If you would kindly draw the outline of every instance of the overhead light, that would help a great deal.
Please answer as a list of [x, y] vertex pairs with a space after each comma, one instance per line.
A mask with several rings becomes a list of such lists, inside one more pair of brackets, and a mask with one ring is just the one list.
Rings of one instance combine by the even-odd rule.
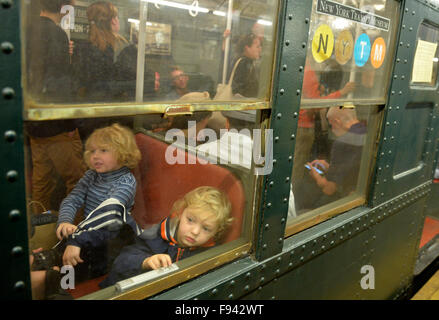
[[180, 3], [168, 1], [160, 0], [142, 0], [142, 1], [154, 4], [156, 4], [170, 7], [182, 9], [193, 11], [196, 11], [204, 13], [208, 13], [210, 11], [206, 8], [193, 6], [194, 5], [188, 5]]
[[[134, 19], [130, 18], [129, 17], [128, 22], [138, 24], [141, 22], [137, 19]], [[152, 26], [152, 23], [148, 22], [146, 22], [147, 27], [148, 26]]]
[[226, 13], [222, 11], [220, 11], [214, 10], [213, 13], [214, 15], [221, 16], [225, 17], [226, 15]]
[[272, 26], [272, 22], [271, 21], [263, 20], [265, 19], [261, 19], [257, 20], [257, 23], [263, 25], [268, 26]]

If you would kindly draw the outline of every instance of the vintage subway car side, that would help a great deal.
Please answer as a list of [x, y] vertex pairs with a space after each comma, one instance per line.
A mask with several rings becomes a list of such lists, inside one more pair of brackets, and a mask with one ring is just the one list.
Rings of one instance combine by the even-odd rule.
[[[2, 216], [2, 297], [8, 299], [147, 299], [402, 299], [410, 296], [415, 277], [438, 258], [439, 214], [435, 173], [439, 156], [439, 116], [438, 79], [439, 1], [429, 0], [339, 0], [285, 1], [259, 0], [249, 5], [244, 1], [64, 1], [62, 10], [31, 1], [4, 1], [0, 10], [2, 90], [3, 178], [0, 183]], [[54, 284], [50, 294], [38, 292], [36, 252], [62, 246], [56, 244], [65, 231], [63, 245], [80, 248], [86, 271], [71, 267], [56, 276], [60, 279], [73, 275], [74, 288], [62, 281]], [[130, 139], [142, 158], [134, 164], [123, 163], [118, 154], [129, 145], [98, 137], [99, 128], [113, 128], [115, 122], [130, 129]], [[113, 222], [86, 227], [101, 218], [93, 203], [111, 199], [118, 200]], [[97, 248], [95, 232], [100, 232], [99, 256], [109, 262], [100, 270], [87, 259]], [[173, 264], [157, 270], [147, 260], [157, 254], [170, 255]], [[109, 169], [93, 158], [96, 150], [112, 153], [116, 164]], [[226, 198], [225, 202], [204, 198], [205, 189]], [[185, 238], [186, 227], [199, 223], [198, 229]], [[70, 262], [63, 249], [57, 257]], [[194, 240], [201, 233], [210, 234], [203, 240]], [[150, 241], [160, 241], [160, 249], [154, 248]], [[69, 169], [56, 164], [60, 159]]]

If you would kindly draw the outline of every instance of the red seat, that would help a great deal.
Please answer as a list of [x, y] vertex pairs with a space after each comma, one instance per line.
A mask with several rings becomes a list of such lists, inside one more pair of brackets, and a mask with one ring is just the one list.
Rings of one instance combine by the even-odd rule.
[[228, 169], [212, 164], [202, 164], [197, 161], [195, 155], [185, 152], [185, 164], [168, 164], [165, 158], [166, 150], [170, 145], [139, 132], [136, 136], [136, 141], [142, 155], [142, 159], [134, 172], [137, 182], [137, 188], [133, 216], [141, 226], [158, 223], [162, 219], [170, 214], [173, 203], [190, 191], [200, 186], [211, 186], [216, 187], [226, 193], [232, 204], [232, 215], [235, 220], [222, 241], [226, 242], [237, 239], [241, 234], [245, 197], [244, 190], [241, 182]]
[[[234, 221], [221, 242], [228, 242], [239, 238], [241, 232], [245, 202], [245, 193], [241, 182], [231, 172], [224, 168], [213, 164], [201, 164], [193, 154], [185, 153], [185, 164], [167, 164], [165, 157], [165, 152], [169, 145], [152, 137], [139, 133], [136, 137], [136, 141], [142, 156], [139, 166], [133, 171], [137, 181], [137, 188], [134, 208], [132, 213], [137, 223], [143, 227], [160, 222], [165, 217], [169, 215], [174, 202], [188, 192], [200, 186], [211, 186], [216, 187], [226, 193], [232, 204], [232, 214]], [[75, 299], [96, 291], [100, 289], [98, 285], [106, 276], [83, 282], [77, 285], [75, 289], [69, 291]], [[190, 165], [188, 159], [196, 163]]]

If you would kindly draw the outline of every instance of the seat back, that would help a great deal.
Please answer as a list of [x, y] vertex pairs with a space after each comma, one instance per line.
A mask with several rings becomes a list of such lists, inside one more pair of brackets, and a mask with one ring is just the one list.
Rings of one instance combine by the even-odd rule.
[[133, 171], [137, 181], [137, 188], [133, 216], [142, 227], [157, 223], [170, 214], [173, 203], [190, 191], [200, 186], [211, 186], [222, 190], [228, 197], [232, 205], [232, 215], [235, 219], [225, 235], [222, 242], [227, 242], [237, 239], [241, 233], [245, 203], [245, 194], [241, 181], [225, 168], [212, 164], [201, 164], [194, 155], [183, 150], [185, 157], [185, 164], [168, 164], [165, 157], [166, 151], [169, 145], [161, 141], [139, 132], [136, 136], [136, 141], [142, 156], [139, 166]]

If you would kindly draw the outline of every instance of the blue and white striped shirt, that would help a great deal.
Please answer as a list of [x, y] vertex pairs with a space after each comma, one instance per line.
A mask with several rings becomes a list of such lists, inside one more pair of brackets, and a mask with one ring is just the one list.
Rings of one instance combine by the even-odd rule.
[[136, 191], [136, 181], [133, 175], [127, 167], [122, 167], [121, 169], [114, 171], [103, 173], [98, 173], [93, 170], [88, 170], [67, 197], [61, 203], [57, 225], [64, 222], [73, 223], [76, 214], [79, 209], [84, 206], [84, 213], [85, 217], [96, 208], [104, 201], [110, 198], [114, 198], [120, 201], [128, 211], [131, 210], [134, 204], [134, 199]]

